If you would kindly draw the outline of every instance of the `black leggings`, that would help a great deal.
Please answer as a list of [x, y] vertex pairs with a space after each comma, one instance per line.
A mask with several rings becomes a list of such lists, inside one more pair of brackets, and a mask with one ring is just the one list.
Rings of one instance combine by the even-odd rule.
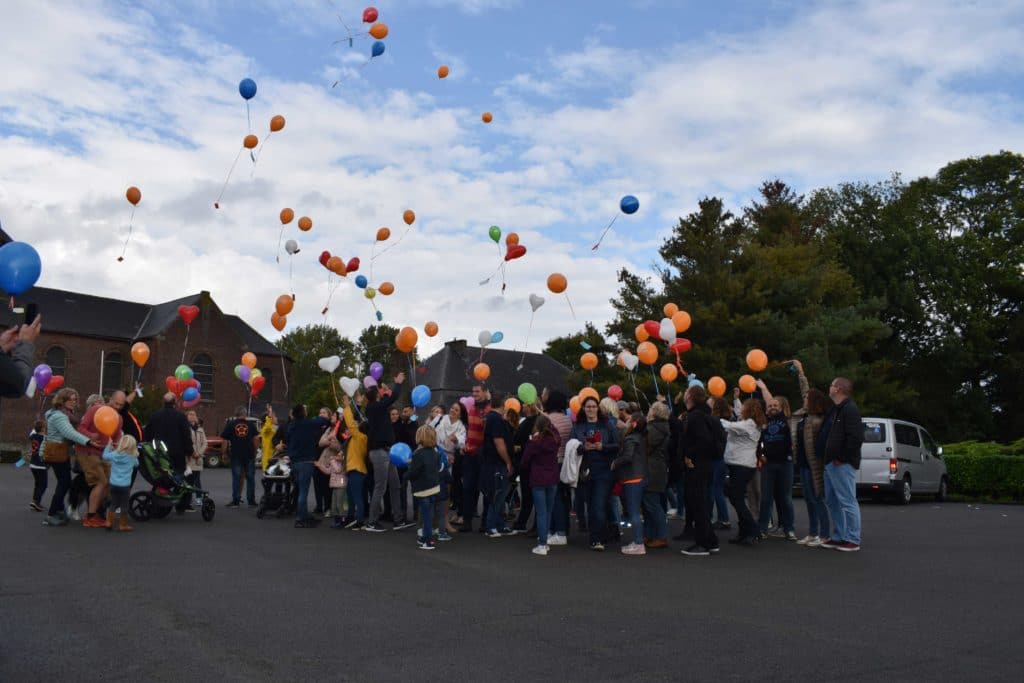
[[47, 513], [51, 516], [55, 516], [64, 511], [64, 500], [70, 488], [71, 482], [71, 467], [69, 462], [61, 463], [50, 463], [50, 466], [53, 470], [57, 480], [56, 487]]
[[47, 469], [30, 468], [34, 479], [34, 487], [32, 497], [32, 502], [41, 507], [42, 498], [48, 485], [48, 474]]

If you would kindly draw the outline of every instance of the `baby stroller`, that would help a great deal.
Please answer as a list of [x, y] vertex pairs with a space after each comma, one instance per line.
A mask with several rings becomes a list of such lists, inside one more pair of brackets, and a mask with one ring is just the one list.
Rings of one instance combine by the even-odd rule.
[[166, 517], [175, 507], [179, 514], [183, 513], [194, 497], [201, 501], [201, 515], [204, 521], [212, 521], [215, 513], [215, 503], [209, 496], [208, 492], [189, 485], [180, 476], [175, 474], [165, 444], [161, 441], [151, 441], [139, 445], [139, 473], [153, 488], [149, 491], [140, 491], [132, 494], [129, 500], [129, 512], [134, 521], [145, 522], [152, 518], [157, 519]]
[[297, 506], [297, 489], [290, 465], [290, 461], [287, 456], [282, 456], [271, 461], [262, 476], [263, 493], [258, 503], [256, 514], [258, 518], [263, 518], [267, 512], [276, 512], [276, 516], [280, 518], [294, 514]]

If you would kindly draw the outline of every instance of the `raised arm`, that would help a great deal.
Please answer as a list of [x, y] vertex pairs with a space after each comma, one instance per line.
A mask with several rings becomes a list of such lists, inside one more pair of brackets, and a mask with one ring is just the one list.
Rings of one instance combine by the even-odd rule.
[[756, 382], [757, 387], [759, 388], [763, 398], [766, 402], [772, 400], [773, 396], [767, 387], [765, 383], [761, 379], [757, 379]]

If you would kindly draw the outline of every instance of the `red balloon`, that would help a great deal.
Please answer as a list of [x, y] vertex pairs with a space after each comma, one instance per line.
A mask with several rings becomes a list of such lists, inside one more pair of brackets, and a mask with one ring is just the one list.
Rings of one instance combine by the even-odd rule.
[[362, 17], [362, 21], [365, 23], [372, 23], [377, 21], [379, 15], [378, 11], [375, 7], [369, 6], [364, 9]]
[[608, 388], [607, 392], [607, 396], [613, 400], [618, 401], [622, 399], [623, 393], [622, 388], [618, 385], [613, 385]]
[[651, 338], [657, 339], [661, 340], [660, 333], [660, 324], [657, 322], [652, 320], [648, 320], [643, 323], [644, 328], [647, 332]]
[[360, 265], [360, 261], [358, 257], [352, 257], [346, 265], [346, 269], [349, 273], [353, 272], [358, 271]]
[[252, 380], [251, 385], [251, 396], [254, 397], [258, 395], [266, 383], [266, 379], [261, 375]]
[[524, 246], [517, 244], [509, 245], [505, 257], [505, 261], [510, 261], [521, 257], [525, 255], [527, 250]]
[[43, 390], [44, 395], [48, 396], [52, 394], [62, 387], [64, 386], [65, 380], [64, 376], [60, 375], [53, 375]]
[[692, 347], [690, 340], [683, 338], [677, 338], [670, 347], [670, 350], [677, 353], [687, 353]]
[[324, 250], [321, 254], [318, 259], [320, 264], [325, 267], [327, 266], [327, 262], [331, 257], [330, 251]]
[[173, 376], [168, 376], [165, 380], [165, 384], [168, 390], [175, 395], [179, 395], [183, 392], [185, 388], [181, 382]]
[[182, 390], [189, 388], [199, 388], [199, 382], [193, 378], [186, 381], [183, 385]]
[[198, 317], [200, 310], [198, 306], [185, 306], [183, 305], [178, 307], [178, 314], [185, 323], [187, 325], [191, 325], [194, 320]]

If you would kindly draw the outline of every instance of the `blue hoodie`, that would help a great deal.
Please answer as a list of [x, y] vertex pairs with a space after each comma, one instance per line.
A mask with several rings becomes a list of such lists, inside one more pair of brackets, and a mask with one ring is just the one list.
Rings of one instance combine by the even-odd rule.
[[111, 486], [124, 487], [130, 487], [133, 470], [138, 467], [138, 460], [137, 456], [117, 451], [112, 445], [108, 444], [105, 449], [102, 456], [103, 460], [111, 462], [111, 469], [109, 482]]

